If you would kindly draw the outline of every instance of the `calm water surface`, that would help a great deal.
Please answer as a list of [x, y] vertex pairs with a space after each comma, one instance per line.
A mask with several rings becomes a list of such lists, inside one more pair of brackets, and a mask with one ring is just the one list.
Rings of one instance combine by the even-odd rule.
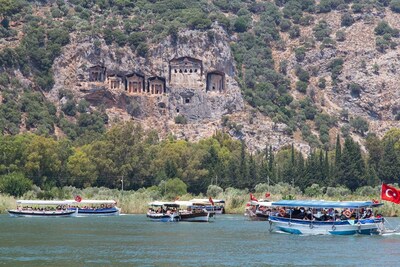
[[[242, 215], [222, 215], [210, 223], [160, 223], [147, 221], [145, 215], [124, 215], [117, 217], [46, 218], [12, 218], [7, 215], [0, 215], [0, 265], [5, 266], [228, 266], [305, 265], [390, 266], [400, 266], [400, 235], [380, 236], [298, 236], [285, 234], [269, 233], [267, 223], [246, 221]], [[400, 218], [389, 218], [389, 222], [394, 226], [400, 225]]]

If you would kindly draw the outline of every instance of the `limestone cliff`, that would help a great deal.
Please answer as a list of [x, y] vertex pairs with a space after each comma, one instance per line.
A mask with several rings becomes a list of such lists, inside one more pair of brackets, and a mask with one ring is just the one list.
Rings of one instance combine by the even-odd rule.
[[[238, 85], [235, 79], [235, 67], [226, 34], [217, 27], [212, 30], [212, 38], [204, 32], [192, 31], [186, 31], [181, 33], [176, 43], [172, 43], [171, 39], [167, 38], [162, 42], [150, 48], [147, 58], [138, 57], [131, 49], [108, 46], [102, 40], [97, 47], [94, 43], [95, 39], [75, 40], [64, 48], [62, 56], [55, 60], [53, 67], [55, 76], [55, 84], [48, 96], [55, 101], [58, 97], [58, 92], [62, 89], [70, 89], [77, 98], [84, 98], [95, 105], [104, 104], [110, 112], [114, 109], [120, 109], [138, 119], [143, 120], [154, 118], [159, 122], [166, 122], [173, 119], [178, 115], [182, 115], [190, 121], [195, 122], [206, 120], [218, 120], [223, 115], [242, 110], [244, 105]], [[185, 69], [182, 76], [194, 80], [193, 84], [185, 84], [184, 80], [177, 78], [176, 85], [172, 84], [170, 64], [173, 59], [186, 59], [198, 59], [202, 66], [202, 70]], [[128, 92], [126, 81], [122, 80], [118, 88], [110, 88], [110, 77], [118, 76], [122, 78], [132, 73], [140, 74], [144, 79], [142, 88], [147, 92]], [[207, 89], [207, 77], [212, 73], [220, 73], [224, 80], [223, 88], [217, 90]], [[149, 91], [150, 81], [154, 77], [158, 77], [165, 85], [165, 92], [156, 93]], [[90, 81], [89, 73], [92, 66], [102, 66], [105, 70], [104, 77], [96, 81]]]

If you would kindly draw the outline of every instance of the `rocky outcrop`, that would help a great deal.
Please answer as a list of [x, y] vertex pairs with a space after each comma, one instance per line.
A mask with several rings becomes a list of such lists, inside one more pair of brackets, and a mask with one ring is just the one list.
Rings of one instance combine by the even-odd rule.
[[[277, 66], [283, 60], [288, 60], [288, 75], [292, 81], [298, 80], [295, 74], [296, 67], [300, 66], [311, 74], [310, 83], [308, 90], [308, 95], [313, 90], [315, 103], [319, 108], [337, 118], [342, 110], [346, 109], [351, 117], [360, 116], [369, 122], [370, 130], [382, 136], [391, 127], [399, 127], [400, 123], [396, 120], [396, 116], [400, 111], [398, 83], [398, 74], [400, 66], [400, 47], [389, 49], [384, 52], [379, 52], [376, 47], [376, 37], [374, 29], [381, 20], [385, 20], [394, 28], [400, 29], [400, 15], [387, 9], [368, 15], [354, 14], [355, 23], [348, 27], [342, 27], [340, 18], [342, 14], [340, 11], [333, 11], [327, 14], [314, 14], [315, 23], [301, 28], [301, 38], [291, 40], [285, 32], [282, 36], [286, 43], [286, 50], [273, 52]], [[337, 31], [343, 31], [346, 37], [344, 41], [336, 41], [332, 47], [323, 47], [322, 42], [316, 42], [312, 45], [307, 45], [307, 36], [312, 36], [314, 25], [324, 19], [328, 24], [331, 30], [330, 38], [334, 40]], [[332, 74], [329, 65], [333, 59], [343, 59], [343, 68], [335, 83], [331, 79]], [[296, 60], [294, 49], [301, 45], [307, 47], [306, 55], [303, 61]], [[318, 84], [319, 78], [325, 78], [327, 85], [325, 89], [319, 89]], [[293, 90], [293, 94], [297, 99], [301, 99], [305, 96]], [[339, 121], [338, 129], [346, 122]], [[392, 39], [398, 43], [398, 39]], [[355, 86], [357, 90], [352, 90]]]
[[[77, 98], [85, 98], [94, 105], [104, 104], [107, 108], [116, 107], [128, 110], [128, 106], [133, 104], [137, 106], [132, 116], [143, 119], [149, 116], [162, 116], [166, 119], [172, 119], [178, 115], [184, 116], [190, 121], [200, 121], [206, 119], [220, 119], [222, 115], [228, 114], [242, 109], [244, 104], [239, 87], [234, 78], [235, 74], [234, 62], [225, 32], [217, 26], [209, 33], [188, 30], [180, 33], [178, 40], [167, 39], [155, 46], [150, 48], [146, 59], [138, 56], [129, 47], [119, 48], [108, 46], [102, 41], [98, 42], [90, 38], [83, 40], [74, 40], [64, 49], [64, 53], [54, 63], [55, 84], [48, 96], [57, 101], [58, 93], [61, 89], [70, 89]], [[146, 78], [159, 77], [165, 80], [165, 94], [130, 94], [125, 90], [112, 90], [107, 83], [106, 78], [99, 82], [90, 82], [89, 68], [93, 66], [101, 66], [105, 68], [108, 76], [110, 74], [123, 76], [132, 73], [142, 73]], [[170, 61], [185, 57], [194, 58], [202, 62], [202, 72], [196, 81], [197, 85], [192, 87], [170, 86], [171, 72]], [[217, 92], [207, 91], [207, 72], [217, 71], [224, 74], [224, 90]], [[184, 73], [188, 76], [193, 73]], [[145, 87], [149, 86], [146, 80]]]
[[[212, 30], [205, 32], [187, 30], [180, 32], [177, 40], [167, 38], [158, 44], [149, 48], [147, 58], [140, 57], [128, 47], [121, 48], [106, 45], [102, 40], [87, 38], [83, 40], [73, 38], [70, 44], [64, 48], [62, 55], [53, 64], [55, 86], [46, 96], [60, 105], [64, 102], [58, 100], [60, 90], [66, 89], [72, 91], [76, 99], [86, 99], [94, 107], [104, 105], [111, 122], [125, 120], [137, 120], [147, 129], [156, 130], [162, 138], [172, 133], [177, 137], [195, 141], [211, 136], [217, 131], [227, 131], [233, 136], [244, 140], [251, 151], [264, 149], [267, 144], [277, 149], [285, 145], [293, 143], [293, 138], [285, 134], [285, 125], [276, 125], [267, 117], [259, 113], [254, 116], [254, 124], [247, 123], [249, 115], [238, 85], [235, 79], [235, 64], [229, 44], [229, 39], [225, 31], [215, 25]], [[112, 75], [113, 82], [134, 73], [138, 82], [144, 76], [144, 82], [135, 93], [131, 93], [127, 82], [110, 86], [107, 76]], [[162, 93], [154, 93], [149, 83], [149, 77], [155, 77], [166, 83]], [[222, 126], [222, 116], [228, 116], [230, 120], [243, 127], [239, 133]], [[188, 120], [188, 124], [176, 124], [174, 120], [179, 114]], [[308, 151], [308, 146], [298, 142], [296, 146], [305, 147], [304, 152]], [[99, 72], [90, 75], [90, 69], [90, 67], [98, 66], [92, 70]]]

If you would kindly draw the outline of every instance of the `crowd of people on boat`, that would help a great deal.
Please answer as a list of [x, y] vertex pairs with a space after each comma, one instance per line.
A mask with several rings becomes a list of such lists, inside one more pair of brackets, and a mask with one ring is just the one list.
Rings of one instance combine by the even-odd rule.
[[115, 207], [115, 204], [101, 204], [99, 205], [83, 206], [79, 206], [71, 205], [70, 208], [75, 209], [75, 208], [84, 209], [94, 210], [101, 209], [110, 209]]
[[39, 206], [40, 207], [30, 206], [26, 206], [20, 207], [22, 206], [17, 207], [17, 210], [22, 211], [61, 211], [69, 209], [67, 208], [69, 207], [64, 205], [62, 206], [60, 205], [56, 207], [54, 206], [47, 206], [43, 207]]
[[155, 209], [151, 207], [150, 209], [149, 207], [148, 213], [157, 214], [172, 214], [177, 212], [177, 208], [175, 207], [159, 207], [156, 209]]
[[159, 207], [156, 209], [152, 208], [149, 208], [148, 213], [157, 214], [168, 214], [166, 215], [177, 213], [177, 212], [182, 213], [199, 213], [204, 212], [205, 208], [203, 208], [199, 206], [190, 206], [186, 208], [188, 209], [180, 209], [179, 211], [177, 207], [170, 207], [166, 206], [168, 207]]
[[21, 206], [17, 207], [18, 210], [23, 211], [61, 211], [71, 209], [77, 209], [75, 208], [84, 209], [96, 210], [99, 209], [107, 209], [115, 207], [115, 205], [111, 204], [100, 204], [102, 205], [82, 206], [68, 205], [48, 206], [37, 206], [39, 207], [33, 206]]
[[305, 220], [326, 221], [332, 221], [363, 219], [376, 218], [371, 208], [357, 210], [353, 209], [344, 209], [339, 212], [339, 210], [331, 208], [329, 209], [315, 209], [309, 208], [307, 209], [302, 207], [298, 208], [290, 209], [286, 209], [282, 207], [278, 209], [274, 208], [271, 213], [279, 217]]
[[246, 208], [246, 212], [245, 213], [250, 215], [255, 214], [253, 215], [258, 214], [269, 215], [273, 210], [272, 208], [260, 205], [251, 205]]

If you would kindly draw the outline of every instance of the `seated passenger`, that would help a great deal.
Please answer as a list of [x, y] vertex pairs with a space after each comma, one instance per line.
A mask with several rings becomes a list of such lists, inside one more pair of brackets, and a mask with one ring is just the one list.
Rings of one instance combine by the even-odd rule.
[[328, 221], [332, 219], [332, 217], [328, 215], [326, 210], [323, 210], [323, 214], [320, 218], [321, 221]]
[[294, 218], [300, 218], [298, 219], [302, 218], [301, 213], [302, 212], [298, 209], [294, 209], [291, 214], [291, 217]]

